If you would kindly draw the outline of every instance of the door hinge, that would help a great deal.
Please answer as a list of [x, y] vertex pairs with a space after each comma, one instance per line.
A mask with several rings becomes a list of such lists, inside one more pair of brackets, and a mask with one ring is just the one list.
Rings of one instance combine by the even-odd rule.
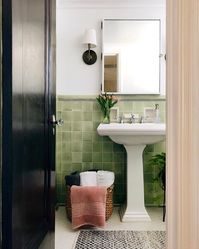
[[103, 58], [103, 53], [101, 53], [101, 61]]
[[103, 29], [103, 22], [101, 22], [101, 29]]

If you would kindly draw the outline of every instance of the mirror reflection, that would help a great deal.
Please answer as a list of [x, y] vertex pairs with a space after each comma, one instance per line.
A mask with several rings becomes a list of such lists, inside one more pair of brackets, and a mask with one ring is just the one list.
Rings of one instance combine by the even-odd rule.
[[132, 19], [128, 20], [120, 19], [122, 20], [114, 19], [106, 19], [105, 18], [103, 28], [103, 91], [124, 94], [160, 94], [160, 20], [136, 20]]

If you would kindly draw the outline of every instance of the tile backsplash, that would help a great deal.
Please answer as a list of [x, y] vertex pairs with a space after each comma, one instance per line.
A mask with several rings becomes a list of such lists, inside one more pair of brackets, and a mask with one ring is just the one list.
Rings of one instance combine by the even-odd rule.
[[[100, 169], [114, 171], [115, 175], [114, 202], [116, 204], [124, 203], [126, 196], [126, 153], [124, 147], [111, 141], [108, 137], [102, 137], [97, 134], [97, 128], [102, 119], [102, 114], [99, 106], [94, 96], [82, 97], [84, 96], [57, 96], [57, 119], [63, 118], [64, 122], [63, 126], [57, 127], [56, 136], [56, 169], [57, 203], [60, 204], [65, 204], [65, 187], [64, 176], [75, 171], [82, 171], [90, 169]], [[145, 194], [145, 204], [154, 206], [162, 204], [163, 193], [159, 184], [153, 180], [157, 171], [156, 166], [149, 166], [149, 161], [152, 156], [165, 150], [165, 144], [163, 143], [152, 145], [148, 145], [145, 149], [143, 156], [144, 166]], [[116, 106], [118, 106], [120, 113], [126, 112], [137, 113], [142, 117], [145, 107], [155, 107], [155, 104], [159, 104], [160, 110], [160, 118], [163, 123], [165, 120], [165, 100], [163, 99], [153, 100], [155, 99], [143, 100], [139, 98], [127, 97], [119, 100]]]

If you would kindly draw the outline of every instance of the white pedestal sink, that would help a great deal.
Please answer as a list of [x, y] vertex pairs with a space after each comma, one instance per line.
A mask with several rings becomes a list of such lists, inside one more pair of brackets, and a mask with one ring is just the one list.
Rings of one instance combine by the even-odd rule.
[[115, 142], [119, 144], [123, 144], [127, 152], [127, 204], [120, 210], [121, 218], [123, 222], [134, 221], [150, 221], [150, 218], [145, 208], [144, 201], [144, 188], [143, 165], [143, 161], [142, 157], [144, 148], [148, 144], [153, 144], [164, 140], [166, 131], [165, 124], [159, 123], [126, 124], [112, 123], [110, 124], [100, 124], [97, 129], [99, 135], [104, 136], [108, 136]]

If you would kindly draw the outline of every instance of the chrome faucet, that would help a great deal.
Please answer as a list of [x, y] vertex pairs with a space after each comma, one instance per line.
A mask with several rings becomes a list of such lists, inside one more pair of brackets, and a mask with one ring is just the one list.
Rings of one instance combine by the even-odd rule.
[[144, 123], [144, 116], [141, 116], [140, 121], [140, 123]]
[[121, 114], [120, 119], [120, 123], [124, 123], [123, 116], [123, 114]]
[[131, 123], [135, 123], [135, 115], [133, 113], [131, 116]]

